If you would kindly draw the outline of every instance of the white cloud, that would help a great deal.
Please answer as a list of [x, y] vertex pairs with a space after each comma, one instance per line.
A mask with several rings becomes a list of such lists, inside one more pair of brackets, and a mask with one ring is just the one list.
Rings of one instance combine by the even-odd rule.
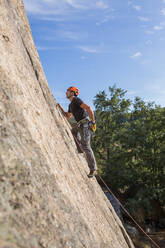
[[105, 10], [109, 8], [109, 1], [107, 0], [94, 0], [90, 1], [86, 0], [34, 0], [24, 0], [25, 7], [26, 11], [32, 14], [49, 15], [64, 15], [79, 11], [92, 10]]
[[143, 22], [148, 22], [149, 20], [149, 18], [145, 17], [139, 16], [138, 19]]
[[140, 52], [136, 52], [135, 54], [130, 57], [133, 59], [135, 59], [142, 56], [142, 53]]
[[97, 47], [85, 46], [78, 46], [78, 48], [85, 52], [90, 53], [100, 53], [101, 51], [101, 49]]
[[37, 46], [37, 50], [40, 51], [45, 51], [58, 50], [63, 50], [66, 48], [62, 47], [58, 47], [48, 46]]
[[130, 6], [136, 10], [139, 11], [141, 10], [141, 6], [140, 5], [136, 5], [132, 2], [134, 1], [128, 1], [128, 6]]
[[153, 26], [153, 30], [149, 30], [145, 31], [147, 35], [148, 34], [151, 35], [155, 33], [157, 31], [163, 30], [165, 27], [165, 22], [162, 22], [158, 25]]
[[54, 22], [59, 22], [66, 21], [64, 20], [66, 19], [61, 16], [43, 16], [37, 15], [39, 16], [35, 16], [35, 18], [40, 20]]
[[160, 25], [156, 25], [152, 28], [155, 30], [162, 30], [164, 27]]
[[[106, 15], [103, 19], [97, 22], [96, 21], [96, 26], [100, 26], [105, 23], [109, 22], [109, 21], [114, 19], [114, 16], [112, 15]], [[111, 11], [114, 11], [114, 9], [111, 9]]]
[[88, 7], [89, 6], [85, 5], [80, 1], [70, 0], [66, 0], [66, 3], [69, 3], [67, 4], [76, 9], [87, 9]]
[[89, 35], [87, 31], [79, 30], [76, 28], [75, 27], [72, 32], [72, 29], [70, 29], [67, 30], [67, 25], [63, 26], [63, 28], [59, 27], [58, 28], [54, 30], [55, 29], [45, 28], [44, 30], [46, 33], [46, 35], [42, 34], [44, 35], [41, 36], [43, 40], [48, 41], [62, 41], [66, 42], [67, 41], [71, 42], [86, 41], [84, 40], [88, 39], [88, 35]]
[[164, 7], [161, 11], [162, 14], [165, 15], [165, 9]]
[[80, 41], [81, 39], [81, 41], [87, 38], [88, 36], [88, 34], [84, 32], [75, 31], [74, 33], [74, 31], [64, 30], [60, 30], [58, 31], [57, 31], [55, 36], [58, 37], [63, 38], [61, 39], [65, 40]]
[[155, 30], [161, 30], [165, 28], [165, 22], [162, 22], [158, 25], [156, 25], [152, 28]]
[[138, 11], [142, 10], [141, 9], [141, 6], [137, 5], [133, 5], [133, 8], [137, 10]]
[[96, 2], [96, 7], [100, 9], [107, 9], [109, 7], [108, 4], [107, 4], [102, 0]]
[[79, 36], [75, 33], [70, 31], [66, 31], [64, 34], [64, 38], [65, 37], [72, 40], [79, 40]]
[[76, 9], [91, 9], [95, 8], [102, 9], [107, 9], [109, 7], [107, 3], [106, 4], [105, 0], [95, 0], [91, 1], [81, 0], [65, 0], [66, 3], [72, 7]]

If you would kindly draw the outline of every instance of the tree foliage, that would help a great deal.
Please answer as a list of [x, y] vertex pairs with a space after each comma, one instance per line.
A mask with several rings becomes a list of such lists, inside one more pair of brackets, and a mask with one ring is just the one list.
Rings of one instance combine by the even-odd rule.
[[93, 140], [92, 144], [99, 167], [100, 174], [111, 187], [121, 193], [127, 195], [127, 207], [135, 211], [142, 206], [149, 210], [151, 205], [152, 200], [156, 200], [160, 202], [161, 205], [165, 204], [165, 120], [165, 109], [152, 103], [146, 103], [138, 97], [136, 97], [133, 103], [128, 99], [125, 98], [126, 91], [125, 91], [115, 86], [109, 88], [109, 97], [104, 90], [97, 94], [94, 100], [97, 129], [96, 134]]

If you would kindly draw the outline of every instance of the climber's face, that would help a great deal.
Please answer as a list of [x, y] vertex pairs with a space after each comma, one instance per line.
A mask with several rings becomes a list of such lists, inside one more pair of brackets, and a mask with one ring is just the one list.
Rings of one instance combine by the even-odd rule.
[[66, 98], [68, 98], [68, 99], [74, 95], [74, 92], [67, 90], [66, 93]]

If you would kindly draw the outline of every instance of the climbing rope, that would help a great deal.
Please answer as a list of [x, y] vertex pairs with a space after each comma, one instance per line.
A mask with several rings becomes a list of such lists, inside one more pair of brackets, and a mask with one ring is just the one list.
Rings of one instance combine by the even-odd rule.
[[98, 176], [107, 189], [110, 194], [115, 198], [121, 207], [124, 211], [132, 220], [138, 227], [150, 240], [157, 248], [162, 248], [148, 235], [142, 228], [135, 220], [130, 214], [123, 206], [119, 200], [118, 199], [113, 193], [102, 178], [102, 177], [98, 175]]

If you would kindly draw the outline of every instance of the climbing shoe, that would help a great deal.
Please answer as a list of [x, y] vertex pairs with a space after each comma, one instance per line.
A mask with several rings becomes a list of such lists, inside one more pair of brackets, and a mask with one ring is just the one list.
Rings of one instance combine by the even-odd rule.
[[97, 171], [95, 170], [91, 170], [89, 174], [88, 173], [88, 178], [91, 178], [97, 175]]

